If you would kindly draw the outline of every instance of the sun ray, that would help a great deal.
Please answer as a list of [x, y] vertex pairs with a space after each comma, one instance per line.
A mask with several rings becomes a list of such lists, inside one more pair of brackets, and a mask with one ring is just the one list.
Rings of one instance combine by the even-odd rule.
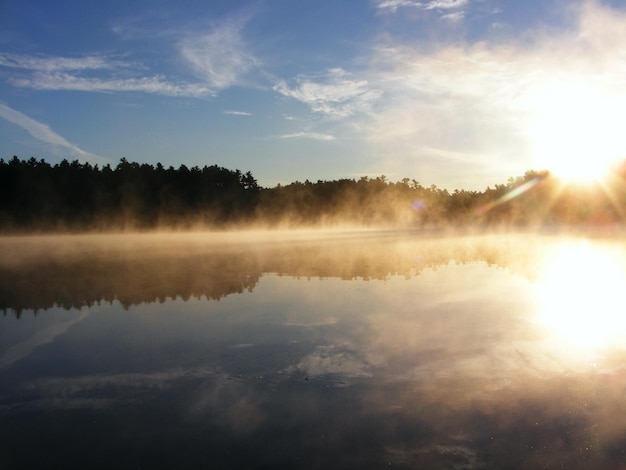
[[[626, 222], [626, 211], [618, 196], [621, 188], [621, 192], [626, 193], [626, 184], [623, 179], [619, 177], [616, 173], [613, 172], [600, 182], [601, 189], [609, 200], [613, 208], [619, 216], [622, 222]], [[624, 196], [622, 196], [622, 200], [624, 200]]]

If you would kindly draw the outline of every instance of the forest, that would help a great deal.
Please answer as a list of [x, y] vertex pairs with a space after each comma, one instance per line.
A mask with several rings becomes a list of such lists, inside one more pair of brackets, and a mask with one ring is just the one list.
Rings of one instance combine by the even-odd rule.
[[251, 173], [228, 169], [215, 165], [189, 168], [182, 164], [178, 168], [130, 162], [124, 158], [114, 167], [65, 160], [55, 165], [33, 158], [24, 161], [15, 156], [7, 161], [0, 159], [0, 233], [69, 232], [170, 229], [177, 230], [202, 229], [335, 227], [402, 228], [433, 228], [444, 227], [488, 229], [514, 227], [593, 226], [617, 226], [626, 220], [626, 162], [616, 168], [605, 182], [585, 185], [565, 184], [546, 171], [529, 170], [523, 176], [511, 177], [504, 183], [478, 191], [440, 189], [436, 185], [424, 186], [416, 180], [407, 178], [393, 182], [384, 176], [311, 182], [307, 180], [268, 188], [261, 187]]

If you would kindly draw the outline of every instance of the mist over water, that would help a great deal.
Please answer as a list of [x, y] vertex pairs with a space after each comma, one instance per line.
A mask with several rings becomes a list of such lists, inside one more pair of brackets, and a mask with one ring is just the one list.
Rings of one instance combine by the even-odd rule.
[[[0, 410], [1, 461], [12, 467], [34, 467], [52, 462], [66, 467], [209, 467], [395, 468], [618, 468], [626, 462], [624, 391], [626, 387], [624, 302], [616, 291], [626, 282], [626, 246], [621, 235], [491, 234], [372, 231], [225, 232], [9, 237], [0, 238]], [[32, 435], [38, 435], [42, 453], [29, 452]]]
[[33, 158], [26, 161], [15, 157], [7, 162], [0, 160], [0, 234], [54, 233], [106, 233], [168, 230], [172, 231], [258, 229], [333, 229], [350, 227], [358, 229], [470, 229], [474, 230], [533, 229], [559, 226], [618, 227], [626, 220], [623, 207], [626, 202], [626, 162], [619, 163], [601, 180], [578, 184], [559, 179], [546, 170], [527, 170], [523, 176], [511, 177], [504, 183], [478, 191], [459, 188], [451, 190], [423, 185], [415, 179], [404, 178], [399, 181], [390, 181], [385, 175], [328, 181], [299, 181], [270, 188], [262, 188], [251, 173], [232, 170], [215, 165], [189, 168], [183, 165], [178, 168], [130, 162], [123, 158], [115, 168], [65, 160], [55, 165]]

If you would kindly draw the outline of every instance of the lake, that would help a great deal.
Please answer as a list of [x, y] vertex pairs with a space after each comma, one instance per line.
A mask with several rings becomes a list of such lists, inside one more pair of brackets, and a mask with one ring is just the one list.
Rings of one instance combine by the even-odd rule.
[[487, 235], [405, 232], [304, 232], [151, 234], [2, 237], [0, 241], [0, 468], [412, 468], [447, 469], [519, 468], [626, 468], [626, 238], [621, 235], [536, 233]]

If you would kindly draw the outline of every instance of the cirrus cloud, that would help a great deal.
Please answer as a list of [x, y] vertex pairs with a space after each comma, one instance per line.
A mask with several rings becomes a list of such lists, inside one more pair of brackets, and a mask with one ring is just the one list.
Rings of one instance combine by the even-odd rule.
[[463, 8], [468, 5], [469, 0], [434, 0], [423, 2], [425, 1], [409, 0], [379, 0], [374, 2], [377, 8], [381, 10], [389, 10], [393, 12], [397, 11], [400, 8], [407, 8], [407, 7], [425, 10], [446, 10]]
[[253, 114], [252, 113], [244, 111], [230, 110], [226, 110], [222, 113], [226, 115], [241, 116], [250, 116]]
[[284, 134], [279, 137], [282, 139], [307, 139], [325, 141], [331, 141], [335, 140], [335, 136], [330, 134], [311, 132], [297, 132], [295, 133]]
[[273, 89], [280, 94], [286, 97], [292, 98], [309, 106], [312, 111], [333, 119], [340, 119], [349, 117], [360, 112], [366, 112], [370, 110], [374, 102], [381, 97], [381, 91], [371, 86], [367, 80], [355, 80], [347, 78], [348, 74], [341, 67], [328, 70], [323, 76], [311, 78], [301, 76], [295, 79], [295, 86], [289, 86], [285, 81], [281, 80], [276, 83]]
[[41, 90], [67, 90], [93, 92], [141, 92], [169, 96], [196, 97], [211, 96], [215, 93], [203, 84], [176, 83], [171, 82], [161, 75], [138, 78], [108, 78], [85, 77], [59, 72], [52, 73], [38, 73], [26, 78], [16, 78], [9, 81], [16, 86]]
[[88, 56], [75, 58], [69, 57], [54, 57], [39, 55], [28, 55], [0, 53], [0, 66], [26, 70], [47, 71], [88, 70], [107, 69], [125, 65], [122, 62], [116, 61], [112, 61], [102, 56]]
[[47, 125], [39, 122], [10, 107], [5, 104], [0, 102], [0, 117], [26, 130], [30, 135], [36, 139], [49, 144], [63, 148], [70, 152], [70, 155], [77, 158], [82, 161], [87, 161], [91, 163], [98, 163], [102, 164], [111, 163], [109, 158], [99, 156], [86, 151], [66, 140], [66, 139], [55, 132]]
[[[385, 99], [378, 102], [375, 112], [370, 113], [360, 123], [370, 147], [380, 158], [378, 165], [388, 168], [388, 172], [407, 167], [428, 175], [429, 180], [451, 187], [468, 187], [467, 174], [472, 173], [477, 181], [499, 180], [546, 164], [537, 159], [535, 133], [539, 124], [545, 134], [551, 125], [565, 140], [562, 149], [572, 148], [581, 133], [598, 134], [598, 147], [607, 150], [608, 144], [614, 144], [611, 152], [626, 152], [615, 123], [626, 120], [626, 95], [621, 78], [626, 76], [626, 15], [594, 1], [585, 1], [576, 8], [576, 23], [561, 31], [536, 31], [532, 44], [522, 40], [496, 44], [487, 42], [445, 44], [425, 50], [416, 45], [387, 37], [373, 49], [369, 73], [365, 77], [373, 86], [384, 91]], [[569, 133], [563, 128], [568, 122], [576, 124]], [[573, 116], [564, 123], [558, 121], [567, 115]], [[434, 175], [441, 168], [441, 176]]]
[[241, 35], [241, 31], [245, 23], [242, 19], [225, 22], [206, 34], [196, 34], [187, 37], [181, 41], [180, 48], [181, 55], [188, 65], [213, 88], [221, 89], [240, 84], [244, 76], [257, 65], [257, 60], [249, 51]]
[[[144, 76], [139, 78], [127, 76], [134, 65], [102, 56], [87, 56], [79, 58], [44, 56], [34, 56], [11, 54], [0, 54], [0, 67], [16, 69], [20, 71], [18, 75], [10, 77], [8, 81], [14, 86], [39, 90], [67, 90], [91, 92], [142, 92], [167, 96], [198, 97], [215, 95], [213, 91], [204, 84], [195, 83], [175, 82], [169, 80], [163, 75]], [[94, 72], [105, 72], [98, 76], [94, 76]]]

